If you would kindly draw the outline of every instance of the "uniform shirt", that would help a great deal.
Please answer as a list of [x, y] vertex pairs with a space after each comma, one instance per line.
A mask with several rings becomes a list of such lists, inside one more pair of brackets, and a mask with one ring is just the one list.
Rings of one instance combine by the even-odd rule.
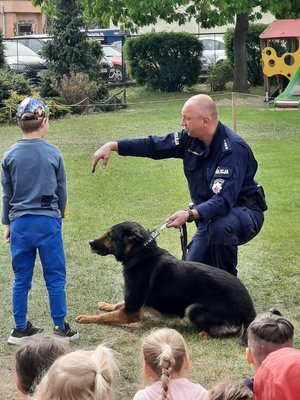
[[25, 139], [20, 140], [5, 152], [2, 162], [2, 188], [3, 186], [2, 201], [3, 205], [2, 212], [2, 223], [7, 225], [13, 220], [23, 215], [31, 214], [49, 216], [57, 218], [63, 217], [67, 199], [66, 176], [63, 159], [59, 149], [43, 140], [38, 138], [29, 140]]
[[201, 221], [206, 222], [212, 218], [224, 216], [243, 199], [249, 198], [256, 192], [257, 184], [254, 178], [257, 168], [257, 163], [249, 146], [245, 140], [219, 121], [214, 137], [208, 149], [201, 140], [188, 136], [188, 132], [184, 129], [180, 132], [170, 133], [163, 137], [153, 136], [143, 139], [124, 139], [118, 141], [118, 154], [125, 156], [149, 157], [154, 159], [177, 158], [183, 159], [184, 172], [187, 179], [191, 198], [195, 205], [195, 209], [199, 212]]
[[[167, 400], [208, 400], [208, 394], [207, 390], [203, 388], [200, 384], [196, 384], [191, 382], [185, 378], [180, 378], [178, 379], [171, 379], [169, 384], [169, 388], [167, 396]], [[156, 400], [160, 398], [161, 386], [161, 381], [157, 381], [150, 386], [149, 386], [144, 389], [137, 392], [132, 400]]]

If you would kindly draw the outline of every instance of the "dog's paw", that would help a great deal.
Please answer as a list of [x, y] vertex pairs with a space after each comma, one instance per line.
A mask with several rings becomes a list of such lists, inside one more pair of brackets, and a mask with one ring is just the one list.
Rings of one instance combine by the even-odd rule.
[[205, 339], [209, 339], [210, 337], [208, 333], [209, 332], [204, 331], [200, 331], [198, 334], [199, 336]]
[[75, 318], [75, 321], [81, 324], [89, 324], [95, 322], [91, 319], [93, 319], [93, 316], [87, 315], [80, 315]]
[[99, 302], [98, 305], [98, 309], [104, 311], [108, 312], [112, 312], [118, 310], [124, 309], [125, 305], [125, 302], [124, 301], [114, 304], [112, 304], [104, 302]]
[[116, 308], [114, 304], [112, 304], [104, 302], [98, 302], [98, 309], [104, 311], [110, 312], [115, 310]]

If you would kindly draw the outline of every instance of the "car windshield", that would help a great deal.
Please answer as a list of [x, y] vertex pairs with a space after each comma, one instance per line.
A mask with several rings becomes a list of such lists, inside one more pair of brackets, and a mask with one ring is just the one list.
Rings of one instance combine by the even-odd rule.
[[3, 43], [4, 45], [4, 50], [5, 54], [7, 57], [10, 56], [32, 56], [36, 57], [37, 55], [36, 53], [27, 47], [19, 43], [13, 42], [4, 41]]
[[102, 47], [104, 55], [110, 57], [122, 56], [121, 55], [121, 53], [116, 49], [112, 47], [108, 46], [104, 46]]

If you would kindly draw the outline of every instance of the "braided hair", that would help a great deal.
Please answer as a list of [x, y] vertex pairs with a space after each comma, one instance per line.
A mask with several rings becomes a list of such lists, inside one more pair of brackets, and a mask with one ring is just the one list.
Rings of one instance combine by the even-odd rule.
[[183, 367], [185, 359], [188, 357], [186, 344], [183, 336], [174, 329], [163, 328], [152, 332], [144, 339], [142, 346], [143, 356], [146, 364], [150, 367], [152, 371], [160, 377], [161, 383], [161, 389], [160, 400], [165, 400], [168, 393], [171, 376], [173, 372], [179, 372]]

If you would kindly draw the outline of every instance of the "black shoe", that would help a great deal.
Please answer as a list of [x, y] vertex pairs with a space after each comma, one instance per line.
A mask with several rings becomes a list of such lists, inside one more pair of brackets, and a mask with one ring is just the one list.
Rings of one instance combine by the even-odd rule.
[[62, 338], [72, 341], [79, 339], [79, 333], [76, 329], [72, 329], [68, 323], [66, 321], [63, 329], [58, 327], [59, 326], [54, 327], [54, 334]]
[[36, 327], [31, 324], [28, 320], [26, 329], [22, 330], [19, 330], [15, 328], [11, 331], [11, 334], [7, 341], [8, 344], [17, 345], [21, 345], [26, 339], [27, 338], [37, 334], [43, 333], [45, 329], [38, 327]]

